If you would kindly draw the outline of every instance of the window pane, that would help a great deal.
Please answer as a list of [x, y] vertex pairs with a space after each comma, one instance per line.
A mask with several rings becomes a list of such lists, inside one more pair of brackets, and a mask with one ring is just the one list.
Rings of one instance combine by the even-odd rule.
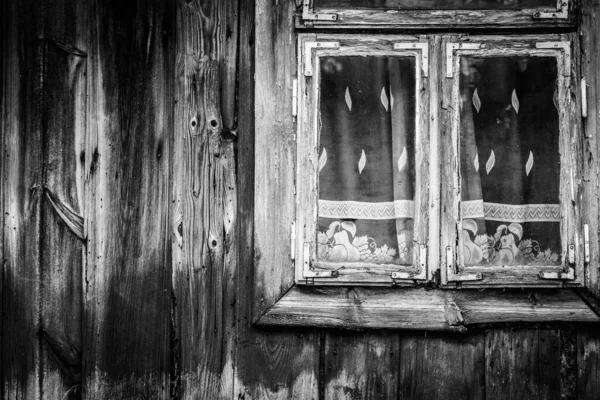
[[559, 134], [559, 116], [557, 108], [557, 61], [551, 57], [494, 57], [486, 58], [465, 56], [460, 58], [460, 139], [462, 214], [462, 246], [465, 265], [559, 265], [561, 260], [559, 189], [560, 175]]
[[318, 260], [334, 262], [359, 262], [412, 265], [413, 228], [415, 172], [415, 57], [368, 57], [346, 56], [342, 57], [328, 57], [320, 59], [320, 106], [319, 179]]
[[555, 9], [557, 5], [557, 0], [314, 0], [315, 8], [352, 8], [411, 9], [415, 10], [420, 9], [433, 9], [448, 10], [471, 9], [511, 9], [538, 8]]

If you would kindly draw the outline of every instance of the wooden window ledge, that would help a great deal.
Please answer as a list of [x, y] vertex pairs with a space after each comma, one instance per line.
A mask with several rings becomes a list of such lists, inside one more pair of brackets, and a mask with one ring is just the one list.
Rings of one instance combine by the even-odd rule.
[[514, 322], [531, 323], [572, 323], [577, 322], [600, 323], [600, 317], [595, 306], [591, 304], [585, 294], [571, 289], [505, 290], [490, 289], [486, 290], [458, 290], [410, 289], [347, 287], [324, 288], [320, 287], [303, 287], [295, 285], [273, 306], [256, 321], [258, 325], [275, 326], [311, 326], [353, 329], [368, 329], [375, 328], [447, 331], [466, 331], [469, 326]]

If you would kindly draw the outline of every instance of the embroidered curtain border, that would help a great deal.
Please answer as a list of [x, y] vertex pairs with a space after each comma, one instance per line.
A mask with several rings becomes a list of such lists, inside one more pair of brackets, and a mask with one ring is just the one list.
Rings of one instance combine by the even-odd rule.
[[477, 218], [495, 221], [523, 223], [528, 222], [560, 222], [560, 204], [532, 204], [518, 205], [484, 202], [481, 200], [473, 200], [471, 201], [462, 201], [461, 206], [462, 218]]
[[[484, 202], [479, 200], [463, 201], [461, 205], [462, 218], [478, 218], [492, 221], [513, 222], [521, 223], [528, 222], [560, 222], [560, 204], [536, 204], [516, 205]], [[318, 200], [319, 217], [335, 219], [364, 219], [381, 220], [403, 218], [414, 218], [414, 202], [410, 200], [398, 200], [390, 202], [371, 203], [367, 202]]]
[[398, 200], [391, 202], [369, 203], [371, 202], [341, 201], [319, 200], [318, 204], [319, 210], [319, 217], [337, 219], [363, 219], [382, 220], [402, 218], [413, 218], [414, 212], [414, 202], [411, 200]]

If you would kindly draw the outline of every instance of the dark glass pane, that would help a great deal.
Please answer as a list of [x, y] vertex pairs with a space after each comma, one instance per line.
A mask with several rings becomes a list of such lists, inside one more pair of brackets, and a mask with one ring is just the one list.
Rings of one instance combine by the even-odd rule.
[[344, 8], [397, 9], [426, 10], [437, 9], [441, 10], [486, 9], [512, 9], [535, 8], [555, 9], [557, 5], [557, 0], [315, 0], [315, 8]]
[[557, 100], [557, 63], [554, 57], [460, 57], [460, 139], [462, 214], [462, 240], [465, 265], [558, 265], [561, 260], [559, 189], [560, 173], [559, 138], [560, 133]]
[[415, 57], [355, 57], [322, 57], [320, 65], [320, 102], [319, 183], [318, 260], [344, 263], [353, 262], [365, 262], [381, 264], [412, 264], [415, 169]]

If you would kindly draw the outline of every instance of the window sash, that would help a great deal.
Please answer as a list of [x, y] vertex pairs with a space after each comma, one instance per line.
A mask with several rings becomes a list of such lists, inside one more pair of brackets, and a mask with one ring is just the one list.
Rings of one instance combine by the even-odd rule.
[[[541, 274], [547, 272], [563, 273], [569, 271], [566, 267], [567, 247], [572, 243], [575, 247], [575, 279], [567, 281], [571, 285], [581, 285], [583, 276], [583, 264], [584, 260], [579, 208], [575, 184], [578, 171], [577, 154], [580, 154], [578, 121], [574, 118], [576, 107], [570, 99], [571, 72], [570, 67], [570, 42], [567, 36], [551, 35], [546, 37], [533, 37], [526, 39], [510, 37], [470, 37], [469, 41], [454, 41], [456, 45], [451, 44], [453, 40], [448, 38], [444, 47], [446, 76], [444, 86], [444, 98], [450, 114], [446, 126], [450, 131], [443, 150], [447, 153], [443, 158], [453, 160], [443, 164], [442, 195], [449, 214], [442, 218], [443, 223], [441, 239], [442, 283], [447, 285], [458, 281], [464, 286], [500, 286], [504, 287], [553, 286], [562, 286], [564, 281], [541, 279]], [[559, 140], [560, 166], [559, 200], [561, 220], [560, 225], [562, 253], [560, 266], [553, 265], [541, 266], [535, 265], [499, 266], [481, 265], [464, 267], [462, 249], [462, 204], [460, 188], [460, 112], [459, 65], [461, 56], [493, 57], [518, 55], [537, 57], [553, 57], [557, 59], [557, 78], [560, 139]], [[564, 47], [548, 48], [548, 43], [557, 43]]]
[[[429, 154], [428, 125], [429, 96], [427, 70], [429, 56], [427, 42], [417, 42], [415, 37], [399, 36], [380, 37], [351, 35], [299, 35], [298, 102], [297, 166], [296, 239], [296, 283], [302, 283], [334, 285], [339, 284], [383, 285], [398, 284], [414, 284], [414, 280], [427, 279], [426, 261], [427, 227], [427, 214], [428, 194], [427, 185], [428, 174], [427, 165], [427, 154]], [[318, 215], [319, 104], [320, 92], [320, 58], [326, 56], [407, 56], [415, 58], [416, 96], [415, 142], [416, 172], [414, 203], [414, 240], [418, 245], [414, 246], [412, 265], [361, 263], [352, 263], [340, 268], [344, 263], [316, 262], [316, 239]], [[309, 245], [309, 265], [316, 271], [326, 272], [337, 271], [336, 277], [311, 277], [307, 280], [305, 257], [305, 243]], [[394, 50], [394, 43], [402, 43], [397, 47], [409, 47]], [[392, 273], [397, 279], [392, 278]]]

